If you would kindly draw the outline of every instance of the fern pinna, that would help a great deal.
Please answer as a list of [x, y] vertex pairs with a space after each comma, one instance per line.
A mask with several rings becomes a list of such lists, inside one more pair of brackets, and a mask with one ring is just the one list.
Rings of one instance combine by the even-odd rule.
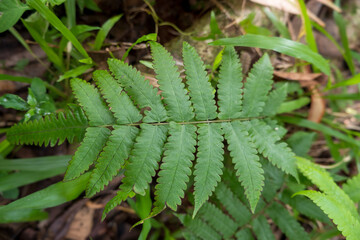
[[90, 197], [102, 190], [121, 168], [126, 171], [118, 193], [105, 207], [105, 214], [121, 202], [137, 193], [144, 194], [160, 165], [155, 192], [154, 214], [160, 212], [167, 206], [174, 210], [180, 205], [195, 161], [194, 176], [195, 215], [212, 194], [221, 178], [223, 166], [224, 144], [225, 138], [238, 179], [244, 189], [252, 212], [254, 212], [263, 189], [264, 181], [264, 171], [259, 158], [263, 157], [284, 172], [298, 178], [294, 155], [285, 143], [281, 142], [274, 126], [268, 124], [268, 118], [275, 115], [280, 105], [286, 97], [286, 86], [272, 90], [272, 68], [269, 57], [265, 54], [253, 67], [247, 78], [243, 81], [241, 65], [234, 47], [226, 47], [223, 51], [223, 57], [216, 92], [212, 87], [203, 62], [192, 46], [184, 41], [183, 48], [183, 57], [186, 79], [185, 85], [173, 59], [167, 50], [158, 43], [150, 42], [153, 62], [161, 94], [135, 69], [123, 62], [116, 59], [108, 59], [110, 72], [102, 70], [96, 71], [92, 74], [97, 87], [81, 79], [71, 79], [71, 85], [73, 92], [83, 111], [78, 110], [65, 114], [47, 117], [43, 120], [15, 125], [7, 133], [8, 140], [15, 143], [37, 144], [54, 145], [58, 139], [60, 144], [66, 138], [71, 142], [75, 137], [83, 141], [69, 164], [63, 181], [68, 181], [78, 177], [92, 167], [90, 179], [87, 186], [86, 195]]

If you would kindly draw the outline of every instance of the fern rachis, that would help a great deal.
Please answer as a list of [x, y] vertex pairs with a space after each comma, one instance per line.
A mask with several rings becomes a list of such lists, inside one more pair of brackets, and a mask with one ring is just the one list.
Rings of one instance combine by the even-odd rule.
[[[94, 72], [94, 77], [97, 87], [79, 79], [72, 79], [71, 84], [74, 93], [88, 120], [86, 133], [82, 143], [69, 165], [65, 180], [69, 180], [77, 177], [94, 165], [86, 192], [88, 197], [100, 191], [117, 174], [120, 168], [125, 168], [125, 176], [117, 196], [109, 202], [104, 211], [106, 213], [127, 198], [133, 196], [134, 192], [144, 194], [157, 169], [159, 169], [155, 194], [155, 215], [166, 206], [176, 210], [183, 197], [194, 165], [195, 185], [194, 193], [195, 199], [195, 214], [213, 193], [222, 175], [224, 144], [225, 137], [237, 174], [253, 212], [260, 198], [264, 182], [264, 173], [260, 158], [264, 157], [277, 167], [297, 178], [294, 156], [285, 143], [279, 143], [280, 138], [274, 130], [267, 124], [266, 117], [274, 115], [284, 99], [284, 89], [276, 89], [269, 93], [272, 83], [272, 67], [268, 56], [264, 55], [256, 65], [243, 85], [241, 67], [234, 49], [230, 47], [225, 48], [217, 88], [217, 102], [203, 63], [193, 47], [184, 42], [183, 54], [188, 90], [182, 80], [172, 57], [160, 44], [153, 42], [150, 44], [161, 95], [135, 69], [116, 59], [109, 59], [108, 64], [112, 74], [102, 70]], [[15, 125], [7, 134], [17, 143], [55, 143], [57, 138], [55, 134], [48, 135], [39, 133], [39, 137], [32, 142], [28, 139], [23, 141], [20, 135], [30, 131], [31, 123]], [[50, 125], [49, 119], [45, 119], [38, 127], [39, 132]], [[266, 85], [260, 96], [255, 93], [259, 85]], [[268, 135], [269, 142], [265, 142], [258, 136], [265, 133]], [[60, 136], [58, 141], [62, 142], [68, 136]], [[50, 126], [56, 133], [57, 126]], [[69, 134], [68, 139], [72, 140], [74, 136]], [[269, 96], [273, 100], [270, 105]], [[46, 139], [40, 141], [41, 136]], [[146, 110], [140, 115], [142, 109]], [[248, 104], [254, 104], [254, 108]]]

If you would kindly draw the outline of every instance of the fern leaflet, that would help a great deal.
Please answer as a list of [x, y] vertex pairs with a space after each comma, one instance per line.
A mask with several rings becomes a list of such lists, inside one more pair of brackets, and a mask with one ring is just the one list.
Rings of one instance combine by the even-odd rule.
[[216, 111], [216, 107], [214, 97], [213, 90], [207, 76], [204, 65], [196, 51], [191, 45], [184, 41], [183, 46], [183, 56], [185, 72], [190, 92], [191, 100], [194, 106], [195, 114], [197, 120], [207, 120], [216, 118], [217, 114]]
[[214, 190], [217, 184], [221, 179], [223, 163], [223, 140], [221, 128], [220, 124], [213, 123], [211, 124], [207, 124], [199, 125], [198, 132], [198, 144], [197, 161], [194, 172], [195, 178], [195, 188], [194, 192], [195, 200], [195, 207], [194, 211], [193, 216], [195, 216], [197, 212], [205, 201], [207, 200]]
[[160, 86], [168, 114], [170, 120], [177, 121], [187, 121], [192, 120], [194, 116], [193, 109], [189, 100], [186, 89], [185, 89], [174, 61], [167, 50], [158, 43], [152, 42], [150, 44], [152, 53], [154, 60], [154, 68], [157, 75], [158, 82]]
[[93, 170], [86, 190], [86, 195], [89, 197], [102, 190], [107, 183], [116, 175], [118, 171], [123, 165], [125, 161], [128, 157], [134, 141], [136, 136], [138, 133], [138, 128], [129, 126], [116, 126], [108, 140], [104, 149], [101, 153]]
[[265, 217], [262, 215], [260, 215], [260, 216], [254, 219], [252, 224], [254, 232], [256, 232], [257, 238], [259, 240], [275, 240], [275, 238], [274, 234], [273, 234], [269, 224], [268, 223], [266, 217]]
[[343, 185], [343, 189], [351, 199], [355, 202], [359, 202], [360, 200], [360, 174], [358, 174], [358, 175], [350, 179]]
[[281, 169], [286, 173], [290, 174], [298, 180], [298, 176], [296, 171], [295, 156], [293, 152], [288, 148], [287, 144], [283, 142], [277, 143], [280, 139], [276, 132], [275, 132], [265, 123], [256, 119], [246, 122], [252, 139], [259, 151], [266, 158], [274, 165]]
[[242, 108], [242, 89], [243, 85], [242, 80], [242, 71], [240, 62], [236, 52], [233, 47], [225, 47], [223, 54], [223, 60], [220, 70], [218, 84], [218, 91], [219, 119], [235, 119], [240, 117], [240, 113]]
[[184, 195], [184, 191], [187, 187], [186, 183], [189, 181], [189, 176], [191, 173], [192, 160], [194, 159], [195, 146], [196, 142], [196, 127], [192, 125], [182, 125], [174, 123], [170, 123], [170, 127], [169, 132], [170, 136], [167, 143], [165, 145], [165, 149], [163, 161], [160, 173], [159, 171], [158, 184], [156, 185], [155, 198], [156, 199], [155, 206], [167, 206], [176, 211], [177, 205], [181, 204], [181, 199]]
[[86, 131], [85, 137], [83, 141], [70, 162], [64, 178], [65, 181], [68, 181], [78, 177], [87, 170], [88, 170], [90, 166], [97, 158], [99, 154], [102, 150], [111, 132], [109, 129], [105, 128], [89, 127]]
[[275, 116], [281, 104], [285, 101], [287, 94], [287, 84], [285, 84], [280, 87], [270, 92], [262, 112], [262, 115], [267, 116]]
[[261, 112], [262, 112], [268, 97], [268, 93], [271, 88], [272, 84], [272, 79], [273, 69], [269, 58], [267, 54], [264, 54], [257, 63], [255, 63], [249, 74], [244, 87], [244, 98], [243, 103], [242, 116], [247, 117], [254, 117], [259, 116]]
[[160, 97], [157, 93], [158, 89], [153, 88], [147, 80], [135, 69], [125, 63], [120, 61], [116, 59], [109, 59], [108, 62], [109, 68], [114, 76], [118, 81], [125, 89], [134, 102], [139, 105], [140, 108], [150, 108], [150, 110], [145, 110], [145, 117], [143, 118], [143, 122], [161, 122], [167, 120], [167, 115], [164, 106], [161, 101]]
[[108, 103], [112, 112], [113, 112], [118, 124], [136, 123], [140, 121], [142, 117], [139, 112], [139, 111], [133, 104], [129, 97], [122, 89], [107, 71], [103, 70], [98, 70], [94, 72], [93, 76], [101, 92]]
[[115, 122], [112, 114], [108, 108], [107, 108], [106, 104], [102, 99], [99, 92], [95, 87], [88, 83], [83, 80], [75, 78], [71, 80], [71, 86], [76, 97], [80, 105], [83, 109], [89, 120], [90, 126], [109, 125]]
[[251, 211], [254, 212], [258, 201], [259, 200], [264, 183], [264, 173], [259, 160], [255, 146], [251, 141], [246, 128], [244, 124], [239, 121], [235, 121], [230, 123], [224, 123], [223, 126], [225, 137], [229, 145], [228, 147], [236, 169], [238, 178], [242, 185], [245, 189], [245, 193], [249, 201], [251, 207]]
[[358, 219], [352, 216], [352, 214], [347, 206], [343, 203], [339, 203], [338, 199], [335, 199], [336, 196], [332, 195], [328, 195], [323, 193], [311, 190], [307, 190], [296, 193], [296, 195], [303, 195], [308, 197], [326, 213], [334, 222], [345, 237], [349, 240], [355, 240], [359, 239], [360, 233], [360, 223]]
[[71, 143], [75, 140], [80, 141], [84, 138], [85, 131], [88, 126], [88, 121], [81, 108], [75, 108], [73, 111], [69, 110], [55, 114], [48, 115], [43, 119], [36, 120], [17, 124], [11, 127], [7, 132], [7, 139], [11, 142], [17, 144], [33, 144], [37, 145], [54, 146], [63, 143], [65, 139]]

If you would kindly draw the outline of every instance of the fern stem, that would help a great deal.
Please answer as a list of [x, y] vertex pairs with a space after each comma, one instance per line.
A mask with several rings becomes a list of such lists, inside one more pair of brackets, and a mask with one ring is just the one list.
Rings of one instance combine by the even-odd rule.
[[[232, 119], [225, 119], [207, 120], [197, 121], [179, 122], [175, 122], [178, 124], [183, 125], [196, 124], [200, 124], [205, 123], [203, 124], [218, 123], [228, 122], [237, 121], [248, 121], [254, 119], [263, 119], [267, 117], [265, 116], [261, 116], [257, 117], [240, 118]], [[171, 123], [169, 122], [165, 122], [151, 123], [147, 123], [139, 122], [137, 123], [124, 124], [122, 125], [131, 126], [138, 126], [142, 124], [147, 124], [156, 126], [161, 125], [168, 125]], [[98, 126], [101, 127], [112, 127], [115, 125], [101, 125], [103, 126]]]

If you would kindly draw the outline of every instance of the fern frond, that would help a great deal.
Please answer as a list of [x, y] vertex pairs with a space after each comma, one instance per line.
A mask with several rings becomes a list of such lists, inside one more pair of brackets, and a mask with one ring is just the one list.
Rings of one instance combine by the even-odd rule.
[[103, 190], [104, 186], [108, 184], [117, 173], [120, 168], [122, 167], [129, 155], [135, 139], [139, 131], [138, 128], [130, 126], [114, 126], [114, 130], [112, 131], [104, 149], [101, 153], [96, 163], [91, 175], [86, 191], [86, 196], [90, 197], [102, 190]]
[[167, 114], [164, 105], [163, 105], [160, 97], [157, 93], [158, 89], [153, 87], [137, 70], [125, 63], [116, 59], [109, 59], [108, 62], [109, 68], [119, 83], [124, 87], [126, 91], [135, 103], [141, 108], [150, 108], [150, 110], [145, 110], [145, 117], [143, 118], [143, 122], [161, 122], [167, 120]]
[[204, 64], [194, 48], [189, 44], [187, 42], [183, 42], [183, 58], [185, 71], [187, 82], [190, 91], [189, 93], [194, 107], [195, 113], [195, 118], [198, 120], [210, 120], [216, 118], [217, 114], [216, 112], [217, 108], [215, 104], [213, 89], [209, 81], [205, 68]]
[[254, 240], [254, 238], [252, 234], [252, 231], [250, 229], [246, 228], [244, 229], [242, 229], [235, 234], [236, 239], [239, 240]]
[[113, 209], [117, 206], [121, 204], [124, 201], [130, 197], [134, 197], [135, 195], [135, 193], [131, 191], [128, 192], [118, 191], [116, 196], [114, 197], [108, 202], [107, 203], [104, 208], [102, 216], [102, 220], [104, 220], [107, 214]]
[[90, 165], [96, 160], [99, 154], [102, 150], [110, 134], [110, 130], [106, 128], [93, 127], [89, 127], [86, 131], [83, 141], [70, 162], [65, 175], [64, 178], [65, 181], [68, 181], [80, 176], [84, 172], [89, 169]]
[[333, 221], [337, 226], [337, 227], [348, 240], [358, 240], [360, 235], [360, 224], [359, 220], [353, 217], [352, 214], [344, 203], [339, 202], [335, 195], [329, 195], [319, 192], [311, 190], [307, 190], [296, 193], [296, 195], [303, 195], [308, 197], [326, 213]]
[[128, 163], [125, 167], [125, 176], [122, 181], [122, 185], [120, 187], [122, 191], [128, 192], [132, 190], [139, 194], [144, 195], [149, 183], [150, 183], [158, 167], [163, 151], [164, 144], [166, 139], [167, 127], [165, 126], [156, 126], [145, 124], [141, 124], [141, 130], [140, 135], [136, 138], [136, 142], [130, 156]]
[[260, 215], [252, 221], [253, 230], [255, 233], [258, 240], [276, 240], [274, 235], [266, 218], [262, 215]]
[[94, 126], [107, 125], [113, 124], [115, 121], [112, 114], [106, 105], [97, 89], [89, 83], [80, 79], [76, 78], [71, 80], [71, 85], [73, 92], [79, 103], [83, 109], [89, 121], [90, 126]]
[[243, 89], [242, 91], [243, 84], [242, 82], [243, 78], [241, 65], [237, 54], [234, 48], [226, 46], [223, 51], [222, 62], [220, 69], [219, 75], [217, 95], [218, 99], [219, 113], [218, 115], [219, 119], [235, 119], [240, 117], [240, 113], [242, 108], [242, 97]]
[[355, 202], [359, 202], [360, 200], [360, 174], [358, 174], [358, 175], [350, 179], [343, 185], [343, 189], [351, 199]]
[[195, 206], [193, 216], [195, 216], [197, 212], [205, 201], [207, 201], [209, 197], [214, 190], [217, 184], [221, 179], [223, 163], [223, 139], [222, 134], [221, 125], [216, 123], [208, 124], [199, 125], [198, 131], [198, 143], [197, 160], [194, 173], [195, 179], [195, 190], [194, 188]]
[[164, 101], [166, 105], [166, 109], [168, 113], [170, 120], [177, 121], [188, 121], [193, 119], [194, 115], [190, 100], [184, 85], [181, 80], [179, 72], [175, 64], [175, 62], [168, 51], [162, 46], [159, 43], [153, 42], [150, 43], [152, 55], [154, 60], [154, 68], [157, 75], [158, 82], [162, 91], [161, 95], [164, 97]]
[[283, 84], [281, 87], [277, 88], [270, 92], [262, 112], [262, 115], [267, 116], [275, 116], [281, 104], [285, 101], [287, 94], [287, 84]]
[[244, 86], [244, 90], [242, 114], [243, 117], [255, 117], [259, 116], [261, 112], [262, 112], [268, 97], [268, 93], [272, 86], [273, 69], [268, 55], [264, 54], [253, 66], [246, 81]]
[[258, 201], [260, 197], [264, 184], [264, 172], [261, 166], [257, 151], [248, 134], [248, 131], [246, 127], [242, 122], [238, 121], [234, 121], [230, 123], [228, 122], [223, 124], [224, 134], [225, 132], [225, 138], [229, 144], [228, 148], [237, 173], [238, 178], [245, 190], [246, 195], [251, 207], [251, 211], [254, 212]]
[[183, 225], [188, 228], [186, 230], [190, 232], [191, 234], [192, 235], [204, 240], [218, 240], [222, 239], [220, 234], [219, 234], [212, 228], [206, 223], [199, 218], [192, 219], [189, 215], [185, 215], [182, 220]]
[[98, 70], [93, 73], [93, 77], [97, 84], [101, 92], [102, 93], [115, 117], [118, 124], [123, 124], [134, 123], [139, 122], [142, 118], [142, 116], [137, 108], [133, 104], [133, 103], [127, 94], [123, 90], [121, 87], [106, 70]]
[[281, 169], [286, 173], [291, 175], [298, 179], [298, 176], [296, 168], [295, 157], [294, 153], [290, 149], [285, 142], [276, 143], [281, 139], [276, 132], [271, 129], [272, 128], [262, 121], [255, 119], [245, 123], [248, 125], [248, 130], [252, 139], [256, 146], [259, 152], [266, 158], [275, 166]]
[[333, 180], [328, 172], [317, 165], [306, 159], [300, 157], [296, 157], [297, 161], [296, 162], [299, 169], [307, 178], [311, 180], [311, 182], [318, 186], [320, 190], [324, 192], [325, 194], [333, 196], [338, 203], [343, 205], [347, 207], [351, 213], [354, 218], [360, 222], [360, 217], [358, 213], [354, 203], [349, 197]]
[[216, 198], [218, 199], [225, 208], [230, 215], [236, 220], [236, 222], [240, 227], [248, 223], [251, 219], [252, 215], [248, 209], [233, 193], [223, 182], [220, 182], [215, 191]]
[[266, 213], [270, 216], [275, 223], [285, 234], [288, 238], [290, 240], [310, 240], [309, 236], [299, 223], [298, 223], [294, 217], [289, 214], [289, 213], [283, 206], [276, 202], [274, 202], [270, 207], [266, 209]]
[[57, 144], [62, 144], [66, 139], [71, 143], [75, 140], [80, 141], [84, 138], [85, 131], [88, 126], [88, 121], [80, 107], [71, 111], [69, 110], [55, 114], [48, 115], [41, 119], [17, 124], [11, 127], [7, 132], [7, 140], [15, 144], [31, 144], [48, 146], [49, 144], [53, 147]]
[[196, 142], [196, 127], [192, 125], [182, 125], [171, 122], [169, 130], [170, 137], [165, 145], [165, 149], [163, 161], [158, 177], [158, 184], [156, 185], [155, 198], [156, 200], [155, 205], [160, 209], [161, 207], [166, 205], [176, 211], [177, 205], [181, 204], [181, 199], [184, 195], [184, 191], [187, 187], [187, 183], [189, 180], [189, 176], [191, 173], [192, 160], [194, 159], [195, 146]]
[[203, 204], [203, 205], [199, 211], [199, 217], [205, 221], [212, 227], [217, 231], [222, 234], [225, 239], [230, 238], [235, 232], [238, 226], [237, 225], [230, 217], [226, 215], [218, 208], [214, 205], [208, 202]]

